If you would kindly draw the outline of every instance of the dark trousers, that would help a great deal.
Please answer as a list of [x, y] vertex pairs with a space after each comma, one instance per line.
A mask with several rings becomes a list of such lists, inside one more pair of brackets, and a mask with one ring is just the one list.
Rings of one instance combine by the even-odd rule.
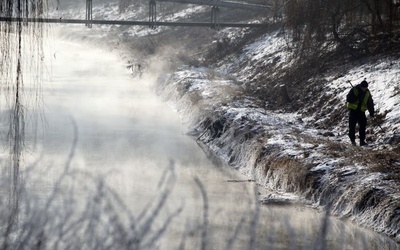
[[359, 134], [360, 142], [365, 142], [365, 136], [367, 123], [367, 119], [365, 113], [365, 112], [353, 110], [350, 110], [349, 115], [349, 137], [352, 142], [355, 142], [355, 133], [356, 125], [358, 122], [359, 128]]

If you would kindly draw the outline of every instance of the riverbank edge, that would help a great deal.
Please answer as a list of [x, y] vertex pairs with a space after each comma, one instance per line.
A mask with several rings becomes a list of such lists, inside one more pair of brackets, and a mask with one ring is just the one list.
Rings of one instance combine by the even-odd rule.
[[[356, 170], [349, 168], [349, 163], [341, 163], [333, 164], [328, 168], [321, 167], [331, 162], [331, 155], [324, 159], [294, 157], [286, 153], [280, 145], [267, 145], [268, 131], [261, 131], [252, 120], [243, 116], [240, 123], [229, 113], [215, 110], [208, 113], [199, 111], [198, 101], [192, 98], [196, 90], [190, 89], [187, 85], [184, 89], [177, 86], [173, 78], [161, 76], [156, 85], [156, 93], [172, 105], [184, 119], [190, 121], [190, 133], [204, 147], [228, 166], [236, 169], [247, 178], [254, 179], [258, 185], [266, 189], [295, 194], [299, 199], [320, 209], [327, 210], [335, 216], [344, 219], [348, 219], [363, 227], [369, 228], [375, 231], [386, 235], [400, 243], [400, 201], [398, 191], [393, 189], [389, 182], [383, 182], [376, 185], [365, 186], [365, 180], [371, 177], [371, 172], [362, 169]], [[337, 151], [351, 151], [350, 154], [363, 154], [362, 149], [355, 149], [348, 146], [338, 146]], [[330, 148], [329, 142], [318, 141], [317, 144]], [[299, 143], [304, 139], [304, 135], [295, 135]], [[352, 166], [365, 164], [361, 162]], [[213, 109], [207, 106], [207, 110]], [[303, 154], [307, 154], [306, 149]]]

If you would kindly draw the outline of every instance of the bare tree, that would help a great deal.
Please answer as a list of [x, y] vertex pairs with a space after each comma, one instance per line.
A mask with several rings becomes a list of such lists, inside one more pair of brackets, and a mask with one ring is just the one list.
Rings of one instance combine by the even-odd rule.
[[308, 0], [288, 0], [285, 5], [285, 22], [286, 26], [292, 33], [292, 38], [301, 57], [310, 52], [316, 52], [320, 48], [324, 48], [320, 45], [332, 39], [336, 43], [347, 49], [345, 50], [354, 56], [361, 52], [370, 53], [366, 45], [375, 36], [382, 34], [392, 35], [399, 27], [395, 26], [400, 4], [392, 0], [336, 0], [332, 1], [322, 0], [318, 1]]
[[[4, 126], [8, 127], [7, 137], [3, 139], [8, 145], [10, 151], [9, 155], [10, 157], [9, 162], [1, 166], [2, 170], [6, 173], [9, 184], [9, 200], [10, 218], [7, 224], [8, 230], [11, 230], [17, 217], [15, 213], [18, 209], [19, 179], [20, 162], [24, 144], [25, 118], [26, 114], [25, 107], [29, 106], [35, 109], [35, 105], [40, 106], [40, 79], [42, 66], [43, 48], [43, 38], [45, 34], [45, 29], [43, 25], [35, 23], [25, 23], [23, 19], [29, 17], [39, 17], [44, 14], [47, 4], [47, 0], [3, 0], [0, 4], [0, 16], [15, 17], [23, 21], [15, 21], [0, 22], [0, 43], [1, 49], [0, 86], [2, 90], [0, 94], [5, 101], [3, 110], [7, 110], [8, 117]], [[36, 75], [36, 81], [29, 81], [29, 87], [24, 83], [24, 70], [29, 69]], [[35, 90], [33, 95], [26, 95], [25, 90], [29, 88]], [[28, 50], [31, 56], [25, 55]]]

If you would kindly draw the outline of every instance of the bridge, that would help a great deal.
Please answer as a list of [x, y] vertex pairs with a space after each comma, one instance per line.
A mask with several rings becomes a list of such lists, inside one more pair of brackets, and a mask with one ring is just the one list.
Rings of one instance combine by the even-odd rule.
[[[219, 15], [221, 7], [243, 9], [256, 12], [266, 12], [271, 10], [270, 6], [266, 5], [262, 5], [219, 0], [149, 0], [149, 17], [148, 21], [137, 21], [115, 20], [97, 20], [93, 19], [93, 0], [86, 0], [86, 12], [85, 19], [74, 19], [52, 18], [30, 18], [27, 12], [24, 17], [0, 17], [0, 22], [11, 22], [34, 23], [47, 23], [70, 24], [84, 24], [90, 28], [94, 25], [119, 25], [142, 26], [147, 26], [153, 29], [159, 26], [176, 26], [199, 27], [210, 27], [215, 29], [228, 27], [243, 28], [252, 28], [269, 26], [265, 23], [248, 23], [220, 22]], [[175, 2], [185, 4], [204, 5], [211, 6], [211, 17], [209, 22], [179, 22], [157, 21], [157, 2]]]

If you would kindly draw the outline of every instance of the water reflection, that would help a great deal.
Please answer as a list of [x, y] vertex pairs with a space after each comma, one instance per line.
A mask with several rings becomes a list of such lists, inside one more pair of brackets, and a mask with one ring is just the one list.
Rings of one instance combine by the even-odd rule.
[[[49, 50], [48, 63], [51, 74], [42, 86], [45, 118], [37, 121], [39, 130], [31, 129], [33, 120], [27, 120], [24, 165], [22, 173], [21, 200], [25, 205], [20, 209], [22, 228], [31, 231], [27, 235], [23, 231], [14, 244], [43, 245], [52, 249], [74, 248], [95, 249], [155, 248], [166, 249], [262, 249], [313, 248], [319, 244], [329, 249], [356, 249], [378, 245], [390, 250], [395, 245], [385, 238], [341, 221], [330, 219], [328, 232], [320, 243], [317, 236], [323, 224], [324, 215], [303, 206], [256, 206], [260, 190], [252, 183], [226, 181], [243, 178], [237, 173], [223, 167], [215, 168], [193, 140], [187, 136], [178, 116], [166, 104], [159, 101], [152, 91], [146, 76], [140, 81], [132, 79], [118, 58], [104, 49], [95, 48], [91, 45], [56, 40]], [[28, 112], [36, 112], [27, 107]]]

